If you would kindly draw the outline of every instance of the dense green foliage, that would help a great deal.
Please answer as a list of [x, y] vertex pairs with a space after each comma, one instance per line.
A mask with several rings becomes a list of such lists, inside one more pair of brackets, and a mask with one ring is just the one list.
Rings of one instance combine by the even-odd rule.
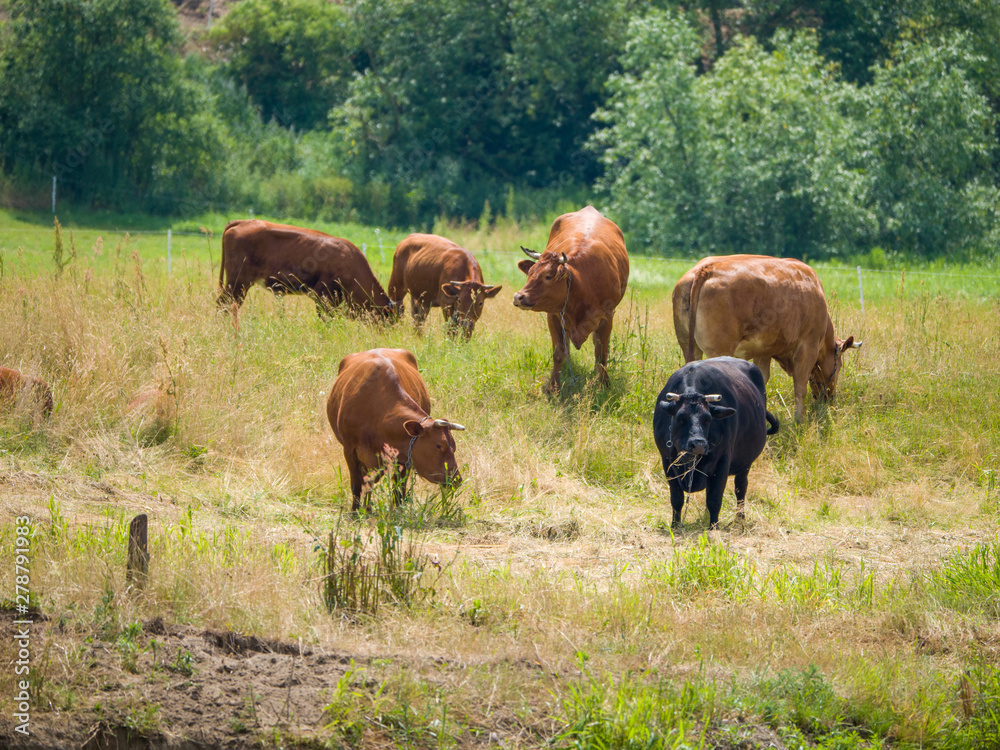
[[276, 119], [281, 125], [309, 129], [325, 124], [330, 109], [344, 102], [353, 66], [350, 56], [354, 48], [347, 15], [339, 5], [301, 0], [262, 0], [238, 4], [212, 32], [210, 38], [223, 55], [225, 73], [245, 88], [265, 121]]
[[387, 2], [360, 0], [352, 8], [360, 29], [366, 70], [353, 82], [349, 102], [335, 113], [355, 180], [376, 179], [403, 186], [420, 215], [478, 216], [486, 200], [503, 206], [508, 184], [531, 189], [578, 185], [593, 178], [597, 166], [583, 145], [595, 126], [590, 117], [600, 101], [603, 83], [615, 62], [624, 32], [624, 16], [618, 0], [600, 0], [582, 5], [541, 0], [508, 2], [469, 0]]
[[682, 5], [672, 0], [599, 0], [579, 5], [540, 0], [350, 0], [245, 0], [234, 2], [213, 30], [189, 29], [185, 37], [168, 0], [10, 0], [0, 36], [0, 200], [44, 206], [52, 175], [60, 178], [59, 198], [96, 207], [187, 214], [208, 209], [243, 214], [250, 211], [428, 229], [438, 219], [544, 218], [555, 210], [592, 200], [618, 221], [637, 250], [671, 254], [742, 251], [814, 257], [867, 255], [873, 249], [932, 257], [993, 255], [996, 251], [1000, 154], [996, 114], [1000, 109], [1000, 5], [972, 0], [703, 0]]
[[167, 0], [15, 0], [8, 5], [11, 17], [0, 53], [0, 144], [5, 172], [30, 180], [57, 174], [68, 194], [100, 204], [118, 204], [128, 193], [147, 195], [154, 204], [160, 194], [201, 189], [210, 181], [219, 142], [212, 114], [200, 92], [185, 79], [176, 47], [181, 41], [176, 16]]
[[659, 252], [684, 254], [745, 252], [804, 257], [851, 256], [872, 245], [929, 256], [986, 250], [998, 204], [998, 190], [989, 175], [995, 147], [994, 119], [985, 96], [972, 85], [970, 73], [982, 59], [967, 52], [966, 36], [957, 36], [940, 45], [901, 43], [889, 62], [873, 70], [874, 82], [860, 88], [837, 77], [818, 52], [815, 34], [780, 31], [772, 37], [770, 51], [746, 37], [720, 59], [711, 75], [696, 76], [693, 60], [698, 51], [694, 30], [678, 15], [654, 13], [633, 22], [622, 74], [610, 78], [611, 100], [600, 117], [611, 126], [594, 138], [602, 149], [606, 170], [602, 183], [611, 198], [612, 213], [642, 242]]

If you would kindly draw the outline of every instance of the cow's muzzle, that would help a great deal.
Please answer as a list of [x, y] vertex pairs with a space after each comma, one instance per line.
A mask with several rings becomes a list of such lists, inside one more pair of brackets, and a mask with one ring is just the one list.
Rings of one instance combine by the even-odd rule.
[[521, 293], [516, 293], [513, 298], [513, 302], [514, 306], [523, 309], [531, 309], [535, 303], [527, 300], [525, 296]]
[[707, 452], [708, 444], [706, 440], [691, 440], [687, 446], [686, 451], [696, 457], [704, 456]]

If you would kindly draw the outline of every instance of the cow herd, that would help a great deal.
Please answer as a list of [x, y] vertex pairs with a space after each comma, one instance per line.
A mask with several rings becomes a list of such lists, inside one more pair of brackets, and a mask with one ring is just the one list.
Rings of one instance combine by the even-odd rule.
[[[750, 467], [779, 423], [766, 408], [766, 386], [772, 359], [791, 375], [794, 384], [796, 421], [803, 419], [806, 384], [820, 400], [833, 397], [844, 353], [862, 343], [835, 337], [821, 284], [811, 268], [797, 260], [748, 255], [704, 258], [677, 282], [672, 298], [675, 330], [686, 364], [671, 376], [653, 406], [653, 433], [669, 486], [674, 525], [679, 524], [686, 493], [705, 491], [711, 526], [716, 527], [728, 477], [734, 475], [738, 517], [742, 517]], [[474, 254], [449, 240], [432, 234], [410, 234], [396, 247], [387, 294], [360, 249], [347, 240], [306, 228], [254, 220], [230, 222], [223, 231], [219, 303], [237, 310], [250, 287], [259, 281], [274, 292], [310, 294], [321, 313], [344, 304], [348, 313], [393, 321], [402, 314], [404, 297], [409, 293], [413, 320], [420, 328], [432, 306], [441, 308], [449, 334], [471, 337], [486, 300], [497, 296], [502, 287], [487, 284]], [[432, 483], [457, 485], [460, 481], [453, 432], [466, 429], [453, 421], [431, 417], [431, 399], [413, 354], [403, 349], [374, 349], [343, 356], [327, 402], [327, 417], [348, 463], [354, 512], [367, 502], [372, 483], [391, 468], [404, 479], [411, 470]], [[555, 219], [543, 253], [521, 248], [528, 257], [517, 265], [527, 277], [523, 288], [512, 296], [517, 309], [545, 313], [553, 349], [552, 371], [544, 389], [557, 393], [570, 342], [578, 349], [593, 334], [596, 378], [603, 386], [608, 383], [607, 361], [615, 311], [626, 292], [630, 264], [621, 229], [590, 206]], [[33, 397], [46, 415], [52, 409], [52, 393], [43, 382], [0, 367], [0, 402]]]

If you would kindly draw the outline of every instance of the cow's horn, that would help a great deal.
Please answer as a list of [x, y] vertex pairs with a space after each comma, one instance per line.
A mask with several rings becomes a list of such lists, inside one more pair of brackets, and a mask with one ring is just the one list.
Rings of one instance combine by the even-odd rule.
[[852, 348], [853, 348], [857, 349], [861, 347], [863, 342], [861, 341], [856, 341], [852, 344]]
[[464, 283], [463, 281], [453, 280], [449, 281], [449, 283], [453, 285], [460, 285]]
[[564, 265], [568, 263], [568, 259], [565, 253], [562, 253], [559, 261], [560, 265]]
[[463, 425], [446, 420], [440, 419], [434, 419], [434, 425], [439, 427], [452, 429], [453, 430], [462, 431], [466, 429]]
[[541, 254], [530, 250], [522, 246], [521, 247], [522, 251], [530, 258], [536, 261], [540, 260]]
[[710, 395], [706, 395], [705, 398], [706, 402], [713, 403], [721, 401], [722, 396], [718, 394], [714, 394]]
[[665, 400], [670, 401], [675, 401], [675, 402], [680, 400], [680, 396], [677, 394], [672, 392], [668, 392], [665, 396]]

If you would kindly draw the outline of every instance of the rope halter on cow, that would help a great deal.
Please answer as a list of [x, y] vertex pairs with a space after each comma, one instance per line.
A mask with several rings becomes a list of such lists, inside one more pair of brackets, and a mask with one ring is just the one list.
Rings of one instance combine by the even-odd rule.
[[[412, 466], [412, 454], [414, 445], [417, 439], [424, 434], [423, 430], [421, 433], [411, 436], [407, 449], [406, 459], [402, 466], [401, 471], [403, 475], [401, 491], [401, 497], [405, 497], [406, 493], [406, 487], [409, 475], [409, 471]], [[420, 420], [421, 427], [428, 420], [432, 420], [432, 426], [434, 426], [459, 431], [463, 431], [467, 428], [461, 424], [442, 419], [437, 419], [427, 416]]]
[[823, 399], [830, 398], [830, 386], [836, 378], [839, 369], [841, 365], [842, 354], [839, 346], [835, 345], [834, 350], [834, 365], [833, 370], [830, 376], [824, 380], [821, 366], [818, 363], [814, 368], [814, 379], [820, 390], [819, 397]]
[[[699, 455], [687, 453], [683, 450], [679, 450], [668, 468], [680, 470], [680, 474], [675, 477], [682, 485], [686, 478], [687, 491], [691, 492], [694, 485], [695, 473], [705, 474], [705, 472], [698, 469], [698, 464], [701, 459]], [[671, 392], [664, 394], [664, 400], [660, 402], [661, 406], [669, 402], [678, 403], [682, 401], [690, 402], [703, 400], [707, 403], [719, 403], [722, 399], [722, 394], [702, 394], [697, 392], [689, 391], [682, 395]], [[672, 451], [674, 445], [672, 439], [668, 436], [666, 447]]]

